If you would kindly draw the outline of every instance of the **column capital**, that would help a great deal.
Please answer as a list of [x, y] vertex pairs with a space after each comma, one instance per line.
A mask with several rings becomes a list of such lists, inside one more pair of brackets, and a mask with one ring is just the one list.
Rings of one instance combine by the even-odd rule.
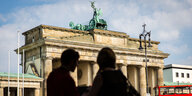
[[119, 66], [121, 66], [121, 69], [124, 75], [127, 77], [127, 66], [123, 64]]
[[159, 66], [158, 69], [163, 69], [165, 67], [163, 66]]
[[97, 64], [97, 62], [93, 61], [89, 61], [91, 65]]
[[35, 96], [39, 96], [40, 94], [40, 88], [35, 88], [34, 92], [35, 90], [34, 94], [35, 92]]
[[125, 66], [129, 66], [123, 63], [116, 63], [117, 66], [122, 66], [120, 67]]
[[136, 67], [141, 68], [146, 67], [143, 65], [140, 65]]
[[40, 88], [35, 88], [35, 90], [40, 90]]
[[53, 60], [53, 57], [48, 56], [50, 57], [42, 56], [44, 57], [40, 57], [44, 60], [48, 59], [49, 60]]

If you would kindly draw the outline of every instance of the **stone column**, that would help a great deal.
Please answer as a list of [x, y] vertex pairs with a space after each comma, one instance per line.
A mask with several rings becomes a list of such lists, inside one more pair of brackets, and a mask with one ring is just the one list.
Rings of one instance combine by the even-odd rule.
[[4, 96], [4, 88], [0, 88], [0, 96]]
[[163, 82], [163, 69], [164, 68], [160, 67], [158, 69], [158, 86], [163, 86], [164, 85]]
[[48, 57], [44, 59], [44, 67], [43, 65], [44, 69], [43, 67], [44, 71], [43, 69], [44, 73], [44, 96], [47, 96], [47, 80], [49, 75], [52, 71], [52, 59], [54, 58], [50, 57]]
[[97, 73], [99, 69], [99, 67], [97, 63], [95, 62], [90, 62], [91, 69], [90, 67], [91, 71], [90, 69], [91, 73], [90, 76], [91, 74], [90, 78], [91, 76], [91, 86], [93, 82], [95, 77], [96, 77]]
[[78, 81], [77, 72], [77, 67], [74, 72], [70, 72], [71, 77], [74, 79], [76, 86], [78, 85]]
[[127, 66], [123, 64], [121, 65], [121, 69], [124, 75], [127, 77]]
[[91, 86], [92, 85], [93, 77], [93, 66], [91, 62], [87, 62], [87, 73], [88, 71], [87, 76], [87, 86]]
[[19, 88], [19, 96], [22, 96], [22, 88]]
[[127, 66], [127, 70], [128, 76], [127, 77], [131, 83], [135, 88], [135, 89], [139, 91], [139, 83], [140, 85], [139, 81], [140, 82], [138, 78], [139, 77], [138, 74], [137, 70], [137, 66]]
[[145, 67], [143, 66], [141, 67], [140, 68], [140, 92], [141, 96], [146, 96], [146, 76]]
[[95, 62], [91, 63], [93, 64], [93, 81], [95, 77], [96, 76], [99, 69], [99, 67], [97, 63]]
[[33, 96], [40, 96], [40, 88], [35, 88], [34, 93], [35, 95]]
[[136, 89], [138, 90], [137, 86], [138, 88], [137, 79], [137, 71], [136, 66], [131, 67], [133, 68], [133, 80], [134, 82], [132, 84], [135, 88]]
[[149, 89], [151, 93], [152, 96], [153, 96], [154, 92], [153, 93], [153, 89], [155, 86], [155, 79], [154, 74], [155, 76], [154, 72], [154, 68], [149, 68], [148, 74], [149, 72], [149, 78], [148, 76], [149, 80], [150, 81], [148, 81], [150, 89]]

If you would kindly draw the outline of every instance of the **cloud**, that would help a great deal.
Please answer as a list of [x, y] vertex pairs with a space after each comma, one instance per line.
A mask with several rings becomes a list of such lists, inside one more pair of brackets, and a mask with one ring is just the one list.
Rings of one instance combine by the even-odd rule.
[[146, 27], [147, 31], [152, 31], [152, 37], [153, 37], [159, 41], [165, 41], [167, 40], [171, 42], [172, 41], [178, 40], [180, 39], [179, 35], [180, 35], [182, 29], [188, 28], [192, 27], [192, 18], [192, 12], [191, 8], [185, 7], [186, 6], [186, 2], [181, 2], [174, 0], [164, 0], [156, 1], [148, 0], [144, 0], [141, 4], [142, 0], [139, 4], [137, 2], [137, 5], [134, 1], [117, 5], [115, 6], [117, 6], [116, 13], [112, 14], [111, 17], [112, 17], [111, 21], [109, 21], [112, 26], [111, 27], [116, 30], [122, 31], [127, 33], [134, 37], [138, 37], [138, 36], [142, 31], [143, 30], [141, 26], [144, 22], [148, 25]]
[[[87, 21], [91, 19], [92, 17], [92, 10], [88, 1], [87, 3], [82, 2], [78, 2], [70, 1], [72, 2], [67, 1], [63, 2], [60, 1], [60, 2], [50, 4], [46, 4], [38, 6], [26, 7], [19, 10], [18, 11], [11, 14], [15, 19], [14, 21], [15, 23], [19, 23], [28, 25], [32, 26], [31, 25], [46, 24], [50, 25], [59, 26], [68, 27], [68, 23], [71, 21], [73, 21], [76, 23], [80, 23], [84, 21], [82, 20], [87, 20]], [[89, 15], [89, 19], [88, 17]]]
[[[8, 65], [8, 51], [11, 51], [11, 72], [16, 73], [17, 69], [16, 70], [17, 66], [17, 56], [15, 52], [14, 51], [17, 47], [17, 30], [18, 32], [17, 28], [18, 29], [16, 24], [7, 24], [0, 27], [0, 34], [1, 32], [0, 39], [0, 50], [1, 48], [0, 53], [1, 53], [0, 58], [0, 72], [7, 72], [8, 68], [7, 69]], [[24, 39], [20, 38], [21, 40], [20, 45], [24, 45], [23, 44]]]
[[[13, 50], [17, 48], [17, 31], [23, 32], [28, 30], [41, 24], [52, 25], [56, 26], [60, 26], [69, 28], [68, 25], [69, 22], [74, 20], [74, 21], [76, 24], [88, 18], [85, 16], [78, 16], [81, 14], [92, 14], [89, 12], [92, 12], [91, 7], [88, 4], [85, 6], [85, 3], [79, 3], [77, 2], [73, 4], [70, 4], [74, 2], [70, 2], [66, 1], [67, 2], [59, 2], [50, 4], [46, 4], [37, 6], [25, 7], [17, 10], [17, 11], [7, 14], [7, 18], [10, 22], [1, 26], [0, 27], [0, 34], [1, 32], [0, 39], [0, 53], [2, 54], [0, 57], [0, 63], [1, 69], [0, 67], [0, 72], [7, 72], [7, 58], [6, 58], [8, 50], [11, 50], [12, 52], [12, 61], [14, 61], [16, 62], [13, 62], [12, 67], [14, 73], [16, 72], [17, 64], [17, 56]], [[23, 36], [21, 36], [20, 41], [20, 45], [22, 45], [24, 44], [24, 40]], [[90, 8], [85, 7], [88, 6], [90, 7]]]
[[6, 20], [0, 13], [0, 21], [6, 22]]
[[192, 1], [191, 0], [187, 0], [187, 2], [191, 7], [192, 5]]
[[181, 61], [181, 64], [187, 65], [191, 65], [192, 67], [192, 56], [188, 56], [187, 58]]
[[182, 44], [180, 45], [176, 44], [176, 45], [168, 43], [163, 43], [162, 45], [161, 43], [160, 50], [161, 48], [164, 52], [165, 51], [169, 52], [172, 56], [175, 55], [181, 55], [187, 53], [189, 50], [189, 48], [187, 44]]
[[161, 31], [157, 31], [157, 35], [156, 39], [163, 41], [171, 41], [171, 42], [178, 39], [180, 34], [181, 33], [177, 30], [159, 30]]

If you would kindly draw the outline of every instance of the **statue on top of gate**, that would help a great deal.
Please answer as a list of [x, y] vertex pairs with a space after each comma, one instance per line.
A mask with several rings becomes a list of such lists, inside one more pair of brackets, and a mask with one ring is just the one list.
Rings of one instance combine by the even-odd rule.
[[95, 1], [93, 2], [91, 2], [91, 7], [92, 7], [94, 12], [93, 17], [89, 22], [89, 25], [84, 25], [78, 24], [75, 26], [73, 22], [70, 22], [69, 25], [72, 29], [74, 29], [86, 31], [93, 29], [98, 29], [107, 30], [107, 24], [105, 20], [103, 19], [99, 19], [99, 16], [103, 15], [102, 14], [102, 12], [100, 8], [99, 9], [95, 8], [95, 4], [94, 6]]

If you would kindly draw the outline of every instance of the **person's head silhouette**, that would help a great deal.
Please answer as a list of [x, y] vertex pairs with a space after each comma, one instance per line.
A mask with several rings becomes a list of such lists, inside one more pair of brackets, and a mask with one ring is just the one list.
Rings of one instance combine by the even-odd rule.
[[115, 68], [116, 61], [116, 57], [115, 54], [112, 49], [108, 47], [105, 47], [101, 49], [99, 53], [97, 58], [97, 62], [101, 70], [105, 69], [106, 68]]
[[69, 71], [75, 72], [74, 71], [78, 63], [79, 55], [79, 53], [73, 49], [68, 49], [64, 51], [63, 52], [61, 56], [61, 61], [62, 67]]

